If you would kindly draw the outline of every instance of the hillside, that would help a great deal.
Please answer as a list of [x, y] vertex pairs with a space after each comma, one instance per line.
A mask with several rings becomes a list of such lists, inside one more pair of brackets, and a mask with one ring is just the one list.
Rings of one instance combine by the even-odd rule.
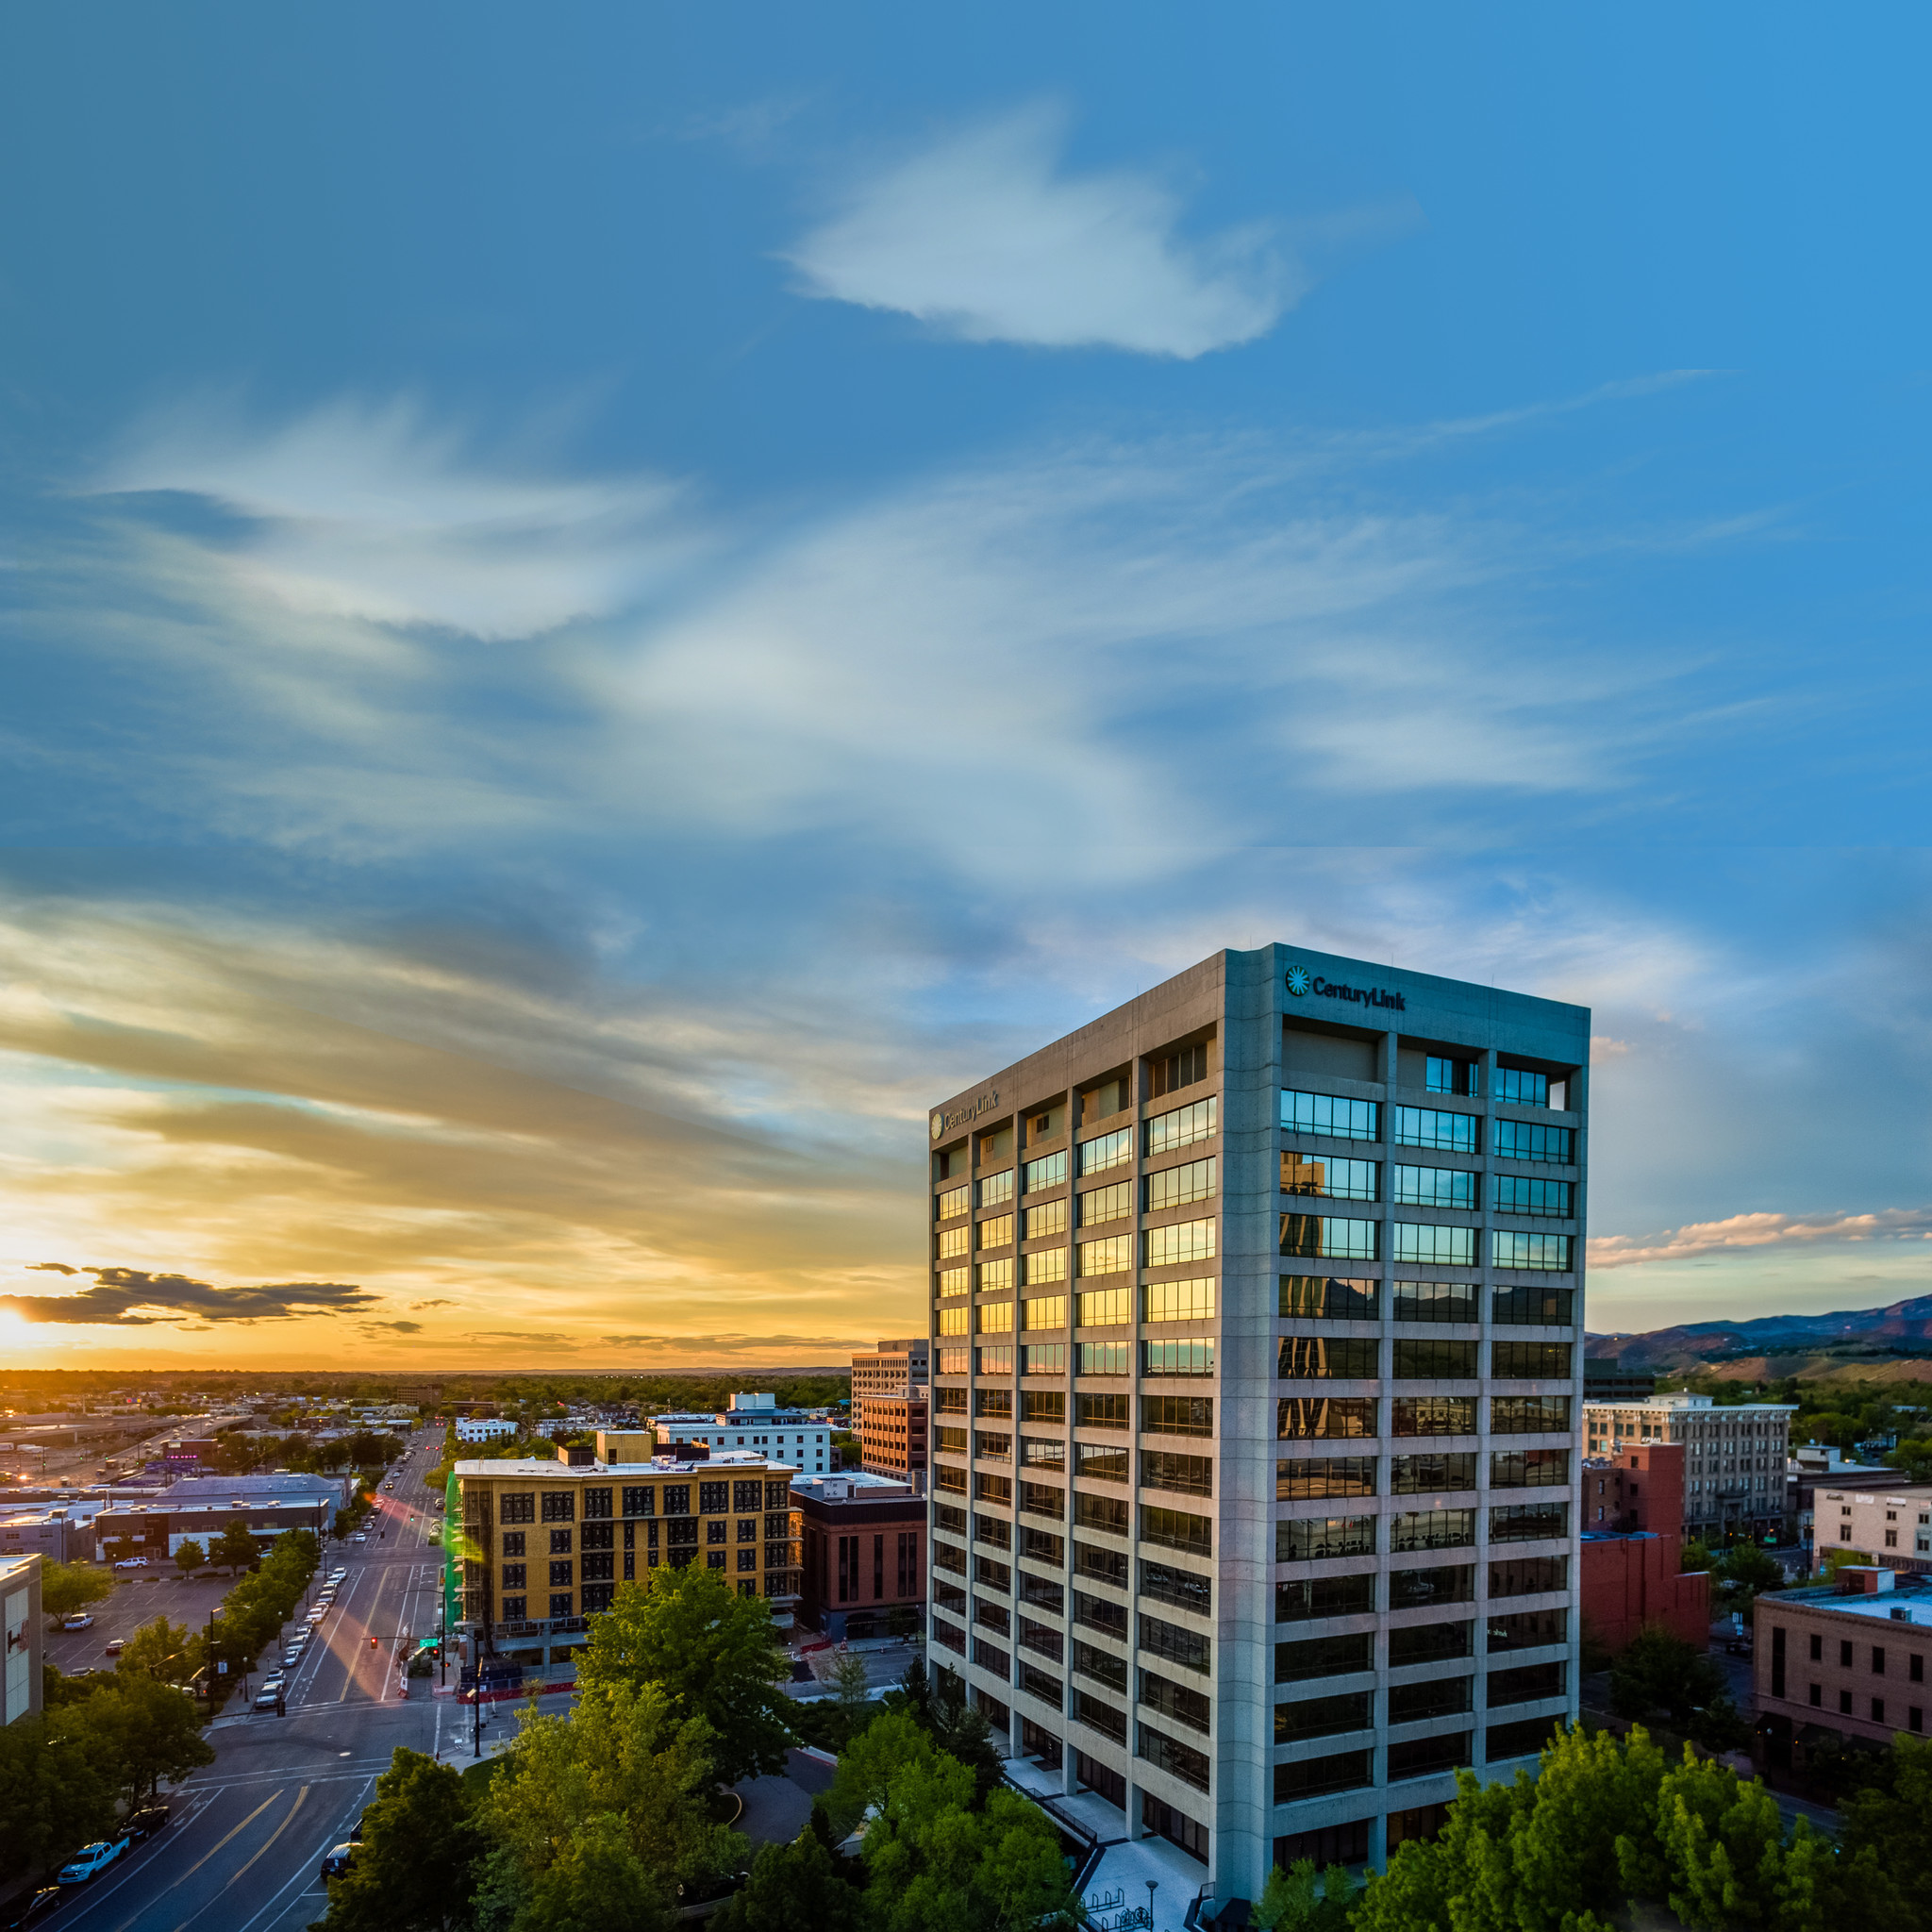
[[1932, 1380], [1932, 1294], [1866, 1310], [1837, 1311], [1817, 1315], [1772, 1315], [1740, 1322], [1690, 1323], [1640, 1334], [1594, 1335], [1587, 1338], [1586, 1354], [1594, 1357], [1619, 1357], [1630, 1368], [1664, 1373], [1707, 1363], [1728, 1378], [1755, 1380], [1799, 1374], [1808, 1377], [1850, 1371], [1855, 1364], [1870, 1380]]

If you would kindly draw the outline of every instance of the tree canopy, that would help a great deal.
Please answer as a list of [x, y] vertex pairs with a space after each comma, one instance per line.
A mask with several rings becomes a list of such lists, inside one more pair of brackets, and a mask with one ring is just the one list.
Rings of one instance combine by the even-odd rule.
[[346, 1873], [327, 1880], [326, 1932], [455, 1932], [473, 1924], [472, 1896], [485, 1843], [475, 1820], [472, 1797], [455, 1768], [399, 1747], [362, 1816], [363, 1840]]
[[46, 1559], [42, 1564], [42, 1610], [50, 1622], [57, 1623], [84, 1609], [88, 1605], [104, 1600], [112, 1593], [113, 1580], [109, 1575], [87, 1566]]
[[1383, 1874], [1372, 1876], [1352, 1922], [1356, 1932], [1611, 1932], [1633, 1901], [1665, 1906], [1695, 1932], [1822, 1932], [1871, 1878], [1872, 1859], [1835, 1862], [1830, 1842], [1801, 1819], [1787, 1835], [1775, 1801], [1757, 1780], [1747, 1782], [1687, 1748], [1674, 1763], [1637, 1726], [1625, 1739], [1564, 1731], [1543, 1753], [1539, 1777], [1519, 1770], [1512, 1785], [1481, 1785], [1468, 1771], [1458, 1774], [1458, 1796], [1438, 1839], [1403, 1842]]
[[791, 1736], [786, 1714], [791, 1702], [774, 1690], [788, 1674], [763, 1598], [738, 1595], [722, 1574], [694, 1565], [651, 1571], [649, 1582], [619, 1585], [609, 1610], [592, 1624], [590, 1642], [578, 1656], [578, 1681], [582, 1686], [658, 1685], [675, 1720], [702, 1717], [711, 1729], [718, 1778], [724, 1783], [782, 1771]]

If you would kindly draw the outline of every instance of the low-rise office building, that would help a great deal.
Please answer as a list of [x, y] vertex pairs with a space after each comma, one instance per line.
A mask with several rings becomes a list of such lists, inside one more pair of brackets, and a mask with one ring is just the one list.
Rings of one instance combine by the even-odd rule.
[[889, 1635], [895, 1608], [923, 1614], [925, 1593], [925, 1505], [923, 1497], [906, 1481], [864, 1472], [824, 1476], [799, 1476], [791, 1487], [802, 1528], [803, 1579], [801, 1614], [807, 1624], [837, 1641]]
[[797, 1602], [799, 1559], [790, 1484], [796, 1468], [761, 1454], [724, 1450], [693, 1464], [669, 1456], [630, 1461], [623, 1434], [605, 1431], [594, 1453], [560, 1449], [558, 1458], [458, 1461], [455, 1471], [463, 1535], [456, 1609], [461, 1632], [484, 1654], [541, 1647], [547, 1662], [552, 1645], [581, 1641], [590, 1618], [608, 1608], [619, 1583], [646, 1579], [653, 1568], [697, 1563], [723, 1574], [740, 1594], [767, 1597], [782, 1625]]
[[96, 1510], [71, 1507], [58, 1507], [47, 1510], [25, 1512], [0, 1521], [0, 1559], [35, 1553], [56, 1562], [92, 1562], [96, 1555]]
[[325, 1538], [332, 1528], [336, 1507], [331, 1497], [312, 1494], [285, 1497], [231, 1498], [224, 1502], [206, 1500], [178, 1504], [166, 1499], [144, 1504], [118, 1503], [102, 1509], [93, 1522], [100, 1557], [145, 1557], [152, 1564], [171, 1560], [185, 1541], [192, 1541], [208, 1552], [232, 1524], [239, 1524], [261, 1543], [296, 1529]]
[[354, 1497], [354, 1477], [306, 1471], [234, 1475], [189, 1475], [169, 1484], [159, 1498], [172, 1507], [244, 1502], [249, 1504], [313, 1499], [325, 1501], [333, 1507], [348, 1507]]
[[454, 1424], [457, 1441], [467, 1442], [511, 1440], [517, 1434], [517, 1424], [508, 1418], [460, 1418]]
[[927, 1462], [928, 1402], [924, 1389], [915, 1393], [870, 1394], [855, 1401], [855, 1429], [860, 1444], [862, 1469], [871, 1474], [904, 1481], [922, 1493], [925, 1485]]
[[904, 1340], [881, 1340], [871, 1353], [856, 1355], [851, 1358], [851, 1388], [855, 1417], [860, 1398], [874, 1394], [890, 1394], [924, 1390], [929, 1381], [929, 1339], [922, 1337]]
[[805, 1474], [824, 1474], [830, 1466], [831, 1421], [822, 1412], [781, 1407], [771, 1392], [732, 1392], [728, 1410], [717, 1413], [677, 1412], [653, 1418], [656, 1445], [664, 1452], [680, 1443], [702, 1445], [716, 1453], [731, 1450], [746, 1450], [787, 1461]]
[[1932, 1487], [1890, 1489], [1820, 1489], [1814, 1507], [1818, 1556], [1832, 1548], [1859, 1552], [1877, 1567], [1910, 1573], [1932, 1573]]
[[1583, 1441], [1587, 1455], [1613, 1457], [1627, 1448], [1652, 1441], [1681, 1444], [1685, 1452], [1684, 1537], [1715, 1544], [1739, 1539], [1782, 1540], [1787, 1528], [1786, 1484], [1790, 1424], [1796, 1405], [1770, 1403], [1717, 1404], [1707, 1395], [1675, 1392], [1639, 1399], [1586, 1400], [1583, 1406]]
[[1774, 1763], [1802, 1765], [1808, 1744], [1822, 1731], [1881, 1748], [1898, 1732], [1924, 1735], [1928, 1702], [1927, 1658], [1932, 1653], [1932, 1582], [1874, 1565], [1841, 1568], [1837, 1583], [1759, 1595], [1754, 1608], [1754, 1671], [1761, 1735]]
[[42, 1557], [37, 1553], [0, 1557], [0, 1627], [4, 1627], [5, 1653], [4, 1676], [0, 1676], [0, 1726], [42, 1711], [43, 1699]]

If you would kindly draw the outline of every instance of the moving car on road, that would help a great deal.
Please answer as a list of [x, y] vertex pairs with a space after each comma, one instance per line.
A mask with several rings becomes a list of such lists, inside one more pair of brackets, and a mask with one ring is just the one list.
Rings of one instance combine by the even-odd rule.
[[58, 1874], [58, 1883], [63, 1887], [88, 1884], [129, 1849], [130, 1840], [125, 1833], [119, 1837], [101, 1840], [82, 1848]]
[[325, 1880], [330, 1877], [341, 1875], [348, 1870], [357, 1847], [351, 1842], [343, 1842], [333, 1847], [324, 1857], [321, 1867], [321, 1875]]

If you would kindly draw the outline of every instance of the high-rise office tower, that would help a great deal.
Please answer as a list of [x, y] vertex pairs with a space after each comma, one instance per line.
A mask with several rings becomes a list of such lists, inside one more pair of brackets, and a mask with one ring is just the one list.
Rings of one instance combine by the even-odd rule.
[[1507, 991], [1278, 945], [1216, 956], [950, 1099], [932, 1111], [932, 1659], [958, 1671], [1030, 1782], [1120, 1810], [1115, 1836], [1159, 1834], [1204, 1862], [1219, 1898], [1257, 1897], [1274, 1860], [1382, 1860], [1399, 1839], [1434, 1830], [1461, 1765], [1507, 1777], [1576, 1706], [1576, 1406], [1580, 1397], [1588, 1009]]

